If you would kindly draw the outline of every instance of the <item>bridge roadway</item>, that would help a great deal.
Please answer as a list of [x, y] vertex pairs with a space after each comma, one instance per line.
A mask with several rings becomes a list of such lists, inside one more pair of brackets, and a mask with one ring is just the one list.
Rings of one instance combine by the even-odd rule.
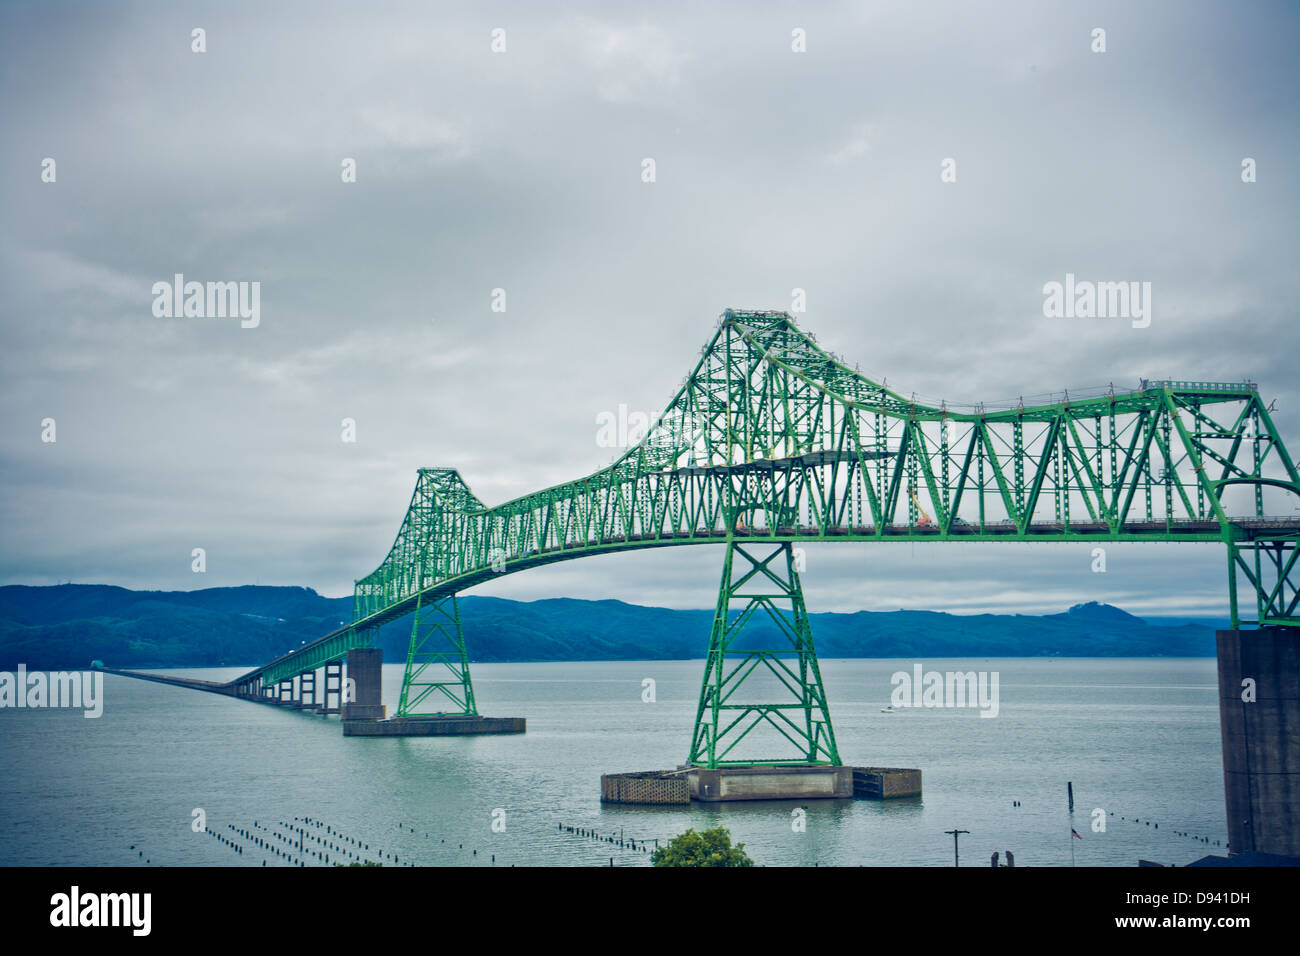
[[[579, 557], [648, 548], [726, 542], [729, 533], [724, 529], [610, 537], [597, 543], [540, 550], [527, 557], [508, 561], [501, 571], [486, 567], [447, 580], [408, 597], [376, 613], [342, 627], [227, 682], [221, 683], [108, 670], [159, 682], [235, 696], [247, 696], [238, 690], [266, 677], [265, 684], [275, 684], [288, 673], [305, 671], [344, 657], [353, 647], [372, 646], [363, 633], [412, 613], [421, 594], [427, 602], [457, 593], [500, 576]], [[872, 526], [813, 528], [780, 527], [771, 535], [759, 529], [736, 529], [733, 537], [758, 542], [807, 541], [1009, 541], [1050, 543], [1065, 531], [1061, 524], [1053, 522], [1032, 523], [1022, 535], [1011, 521], [987, 524], [983, 531], [972, 525], [956, 525], [945, 535], [938, 529], [901, 525], [886, 527], [878, 534]], [[1101, 522], [1070, 522], [1071, 543], [1134, 541], [1223, 543], [1225, 534], [1217, 521], [1184, 520], [1127, 522], [1118, 534]], [[1253, 518], [1231, 519], [1231, 524], [1246, 533], [1264, 531], [1274, 534], [1300, 534], [1300, 520], [1293, 518]]]
[[96, 668], [105, 673], [145, 680], [184, 688], [205, 691], [230, 696], [235, 696], [235, 686], [237, 682], [216, 682], [191, 678], [187, 678], [105, 667]]

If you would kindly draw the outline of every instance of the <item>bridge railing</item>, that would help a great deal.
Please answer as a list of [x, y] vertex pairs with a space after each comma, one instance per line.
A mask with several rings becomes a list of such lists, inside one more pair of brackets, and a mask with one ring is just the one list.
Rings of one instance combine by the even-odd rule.
[[1258, 384], [1251, 382], [1210, 382], [1171, 380], [1150, 380], [1142, 379], [1141, 384], [1141, 390], [1146, 391], [1167, 389], [1185, 391], [1224, 393], [1258, 392]]

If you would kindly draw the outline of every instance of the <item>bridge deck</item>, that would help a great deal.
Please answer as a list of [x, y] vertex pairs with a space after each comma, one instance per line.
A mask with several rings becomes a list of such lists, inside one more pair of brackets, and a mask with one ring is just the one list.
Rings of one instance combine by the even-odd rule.
[[[1061, 523], [1033, 523], [1022, 534], [1012, 522], [987, 523], [982, 529], [975, 525], [955, 525], [946, 534], [938, 528], [895, 525], [880, 530], [868, 525], [817, 528], [779, 527], [775, 529], [737, 528], [734, 537], [759, 541], [788, 540], [931, 541], [1021, 541], [1042, 543], [1076, 541], [1115, 541], [1222, 542], [1225, 534], [1217, 521], [1184, 520], [1127, 522], [1118, 533], [1102, 522], [1070, 522], [1068, 529]], [[725, 541], [729, 533], [722, 529], [610, 536], [595, 542], [532, 551], [528, 556], [508, 562], [505, 573], [487, 567], [437, 583], [423, 592], [428, 599], [446, 597], [508, 572], [519, 571], [567, 559], [622, 550]], [[351, 630], [375, 628], [413, 612], [418, 594], [414, 592], [374, 614], [333, 631], [222, 686], [222, 693], [234, 693], [234, 687], [306, 656], [328, 642], [337, 641]], [[1282, 517], [1233, 519], [1232, 525], [1247, 533], [1258, 531], [1300, 535], [1300, 519]], [[339, 657], [346, 652], [340, 644]]]
[[99, 669], [106, 673], [161, 683], [186, 688], [233, 696], [235, 681], [222, 683], [192, 678], [186, 678], [104, 667]]

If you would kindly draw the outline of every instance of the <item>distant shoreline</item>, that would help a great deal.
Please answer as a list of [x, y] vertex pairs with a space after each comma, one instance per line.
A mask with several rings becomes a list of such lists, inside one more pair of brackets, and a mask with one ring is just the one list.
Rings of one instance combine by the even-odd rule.
[[[14, 585], [0, 587], [0, 670], [20, 664], [43, 670], [82, 668], [97, 660], [119, 669], [212, 668], [227, 660], [251, 661], [248, 670], [303, 646], [351, 619], [352, 599], [323, 597], [309, 588], [248, 586], [179, 592], [135, 591], [113, 586], [68, 584], [42, 587]], [[810, 613], [809, 618], [818, 655], [824, 660], [901, 660], [969, 658], [1202, 658], [1216, 655], [1215, 629], [1227, 625], [1218, 619], [1161, 617], [1147, 620], [1106, 604], [1088, 602], [1054, 614], [963, 614], [913, 610]], [[458, 600], [465, 642], [472, 664], [701, 660], [706, 650], [715, 612], [711, 609], [683, 610], [642, 606], [619, 601], [554, 598], [529, 601], [470, 595]], [[376, 641], [388, 663], [404, 661], [410, 641], [410, 617], [379, 627]], [[759, 618], [755, 635], [774, 626]]]
[[[1216, 661], [1215, 655], [1148, 655], [1144, 656], [1130, 655], [1057, 656], [1041, 655], [971, 655], [896, 657], [830, 657], [819, 654], [818, 663], [858, 661], [905, 661], [910, 662], [968, 660], [1042, 660], [1068, 662], [1102, 660], [1167, 661]], [[655, 664], [672, 663], [702, 663], [706, 659], [701, 656], [693, 658], [663, 658], [591, 659], [505, 660], [470, 660], [470, 665], [553, 664], [580, 664], [635, 663]], [[259, 663], [238, 665], [220, 664], [215, 665], [135, 666], [125, 669], [149, 672], [155, 671], [204, 670], [234, 670], [249, 671], [261, 667]], [[404, 660], [384, 659], [383, 666], [403, 666]]]

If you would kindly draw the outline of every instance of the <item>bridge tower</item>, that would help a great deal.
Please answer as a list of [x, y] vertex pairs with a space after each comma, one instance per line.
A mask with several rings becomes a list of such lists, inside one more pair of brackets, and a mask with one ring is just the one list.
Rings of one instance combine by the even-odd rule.
[[[840, 765], [840, 761], [792, 544], [741, 543], [733, 537], [728, 541], [688, 763], [709, 769], [760, 765]], [[745, 743], [756, 743], [762, 729], [783, 748], [780, 754], [744, 749]]]
[[417, 601], [397, 717], [458, 715], [475, 716], [477, 712], [456, 597], [452, 595], [439, 599], [426, 599], [422, 594]]

